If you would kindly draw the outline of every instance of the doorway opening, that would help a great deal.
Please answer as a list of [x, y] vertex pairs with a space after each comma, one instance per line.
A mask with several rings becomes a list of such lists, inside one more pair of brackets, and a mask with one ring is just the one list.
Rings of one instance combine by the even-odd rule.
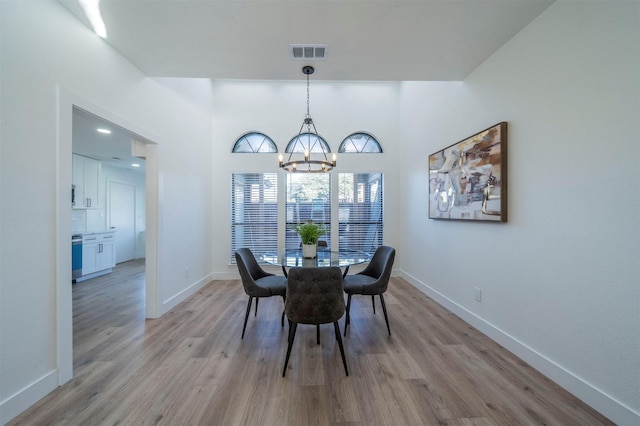
[[[156, 318], [158, 310], [156, 297], [157, 291], [158, 192], [157, 152], [156, 137], [148, 131], [108, 110], [58, 86], [58, 144], [57, 172], [59, 205], [57, 209], [57, 315], [56, 324], [57, 336], [58, 384], [62, 385], [73, 377], [73, 316], [71, 256], [69, 241], [77, 226], [84, 227], [84, 233], [102, 229], [109, 230], [119, 220], [115, 211], [108, 208], [111, 186], [116, 187], [117, 183], [128, 185], [124, 195], [115, 188], [113, 196], [127, 199], [131, 202], [131, 189], [135, 188], [133, 196], [133, 215], [127, 214], [128, 220], [133, 219], [134, 258], [143, 258], [145, 273], [145, 318]], [[98, 160], [105, 171], [99, 180], [97, 204], [93, 204], [81, 214], [72, 207], [72, 181], [73, 155], [77, 153]], [[127, 153], [116, 153], [113, 146], [103, 143], [101, 147], [105, 152], [89, 152], [88, 147], [80, 148], [81, 143], [76, 144], [76, 123], [88, 118], [109, 126], [111, 131], [121, 132], [127, 139]], [[122, 165], [118, 167], [117, 162], [129, 161], [135, 158], [139, 164], [138, 178], [134, 178], [135, 172], [125, 172]]]

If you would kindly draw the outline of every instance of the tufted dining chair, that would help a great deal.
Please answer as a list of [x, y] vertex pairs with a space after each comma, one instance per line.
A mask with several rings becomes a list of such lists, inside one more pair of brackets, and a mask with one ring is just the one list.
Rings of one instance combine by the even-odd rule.
[[[256, 298], [255, 315], [257, 315], [258, 303], [260, 297], [282, 296], [284, 302], [286, 291], [286, 283], [287, 279], [283, 276], [279, 276], [267, 272], [262, 269], [256, 260], [252, 252], [249, 248], [240, 248], [235, 253], [236, 262], [239, 270], [245, 293], [249, 296], [242, 333], [242, 339], [244, 336], [253, 298]], [[282, 313], [281, 325], [284, 326], [284, 312]]]
[[339, 346], [346, 375], [349, 375], [338, 321], [344, 314], [345, 310], [342, 272], [339, 267], [314, 268], [291, 268], [288, 275], [285, 308], [285, 312], [290, 323], [288, 345], [282, 376], [285, 376], [286, 371], [298, 324], [311, 324], [317, 327], [321, 324], [333, 323], [336, 339]]
[[380, 246], [376, 250], [370, 262], [365, 269], [356, 274], [348, 275], [344, 278], [344, 290], [348, 297], [346, 310], [345, 331], [345, 337], [350, 321], [350, 309], [352, 296], [357, 294], [362, 295], [371, 295], [374, 315], [375, 313], [375, 295], [379, 295], [388, 332], [391, 335], [387, 312], [383, 295], [387, 290], [395, 257], [395, 248], [387, 246]]

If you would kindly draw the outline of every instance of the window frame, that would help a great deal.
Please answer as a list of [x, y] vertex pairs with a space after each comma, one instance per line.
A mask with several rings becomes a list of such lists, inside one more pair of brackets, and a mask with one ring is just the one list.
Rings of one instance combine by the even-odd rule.
[[[376, 137], [369, 133], [362, 131], [352, 133], [343, 139], [338, 148], [338, 154], [380, 154], [384, 152], [382, 146]], [[369, 143], [373, 142], [374, 146], [377, 147], [377, 150], [369, 150], [365, 151], [357, 149], [356, 143], [351, 140], [351, 138], [356, 135], [362, 135], [367, 137], [367, 141], [364, 143], [363, 148], [367, 146]], [[345, 150], [349, 143], [354, 146], [357, 150]]]
[[[261, 258], [265, 252], [278, 250], [279, 218], [280, 214], [279, 191], [279, 176], [277, 172], [232, 172], [230, 186], [231, 190], [230, 251], [231, 264], [235, 264], [235, 252], [238, 248], [247, 247], [251, 249], [258, 261], [262, 263]], [[269, 180], [275, 178], [275, 182]], [[268, 180], [271, 184], [267, 185]]]
[[[284, 225], [284, 248], [300, 248], [300, 238], [293, 230], [293, 226], [311, 219], [314, 223], [322, 224], [327, 229], [326, 233], [319, 239], [327, 241], [328, 246], [331, 247], [332, 209], [333, 178], [332, 173], [324, 173], [320, 174], [312, 173], [287, 173], [283, 183], [284, 213], [282, 222]], [[325, 189], [327, 197], [325, 198], [317, 197], [303, 200], [299, 203], [289, 201], [291, 184], [289, 179], [302, 179], [306, 177], [310, 179], [318, 180], [325, 176], [328, 178]]]
[[[355, 171], [353, 172], [339, 172], [337, 180], [337, 211], [338, 249], [351, 249], [360, 250], [372, 254], [377, 247], [384, 244], [385, 213], [384, 172], [366, 171]], [[360, 176], [360, 179], [353, 179], [352, 183], [353, 187], [352, 200], [343, 201], [345, 190], [340, 186], [344, 183], [344, 175]], [[357, 231], [349, 231], [349, 227], [354, 227]], [[353, 232], [352, 236], [347, 236], [345, 232]], [[375, 184], [375, 196], [371, 193]], [[379, 215], [373, 221], [372, 218], [375, 214]], [[362, 219], [363, 215], [370, 217]]]
[[[331, 153], [331, 149], [329, 145], [323, 137], [318, 134], [311, 132], [303, 132], [290, 139], [284, 150], [285, 153], [303, 153], [307, 147], [302, 140], [306, 137], [314, 137], [318, 140], [310, 147], [310, 153], [323, 153], [327, 154]], [[296, 148], [299, 146], [301, 148]]]
[[[261, 132], [257, 131], [250, 131], [245, 133], [238, 138], [233, 145], [231, 152], [235, 154], [267, 154], [278, 153], [278, 148], [272, 138], [265, 134]], [[262, 137], [262, 141], [261, 141], [257, 151], [254, 148], [249, 139], [253, 136]], [[238, 150], [243, 143], [252, 149], [251, 151], [243, 150]], [[264, 145], [266, 141], [268, 147], [271, 147], [271, 150], [260, 150]]]

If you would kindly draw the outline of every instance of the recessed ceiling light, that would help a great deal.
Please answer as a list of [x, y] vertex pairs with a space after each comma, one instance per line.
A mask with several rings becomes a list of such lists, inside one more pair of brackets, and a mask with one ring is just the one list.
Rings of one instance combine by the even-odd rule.
[[90, 22], [93, 28], [95, 33], [102, 38], [107, 38], [106, 28], [100, 12], [99, 4], [100, 0], [78, 0], [86, 16]]
[[98, 127], [97, 132], [105, 134], [111, 134], [111, 130], [103, 128], [99, 128]]
[[134, 167], [140, 167], [140, 164], [136, 163], [132, 163], [131, 166]]

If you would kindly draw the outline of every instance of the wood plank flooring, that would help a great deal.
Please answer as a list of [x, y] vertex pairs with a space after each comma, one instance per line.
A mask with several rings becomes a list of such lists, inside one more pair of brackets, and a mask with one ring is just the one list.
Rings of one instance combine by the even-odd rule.
[[316, 345], [315, 327], [300, 324], [285, 379], [281, 376], [287, 344], [287, 326], [281, 328], [282, 299], [260, 299], [257, 318], [251, 314], [244, 340], [240, 339], [247, 299], [238, 280], [214, 281], [158, 320], [144, 320], [144, 263], [134, 260], [117, 266], [113, 274], [74, 284], [74, 377], [8, 424], [13, 425], [459, 425], [608, 425], [612, 423], [401, 279], [393, 278], [386, 296], [392, 335], [388, 336], [379, 304], [373, 316], [370, 297], [353, 297], [351, 323], [344, 342], [350, 376], [346, 378], [331, 323], [321, 327], [321, 345]]

